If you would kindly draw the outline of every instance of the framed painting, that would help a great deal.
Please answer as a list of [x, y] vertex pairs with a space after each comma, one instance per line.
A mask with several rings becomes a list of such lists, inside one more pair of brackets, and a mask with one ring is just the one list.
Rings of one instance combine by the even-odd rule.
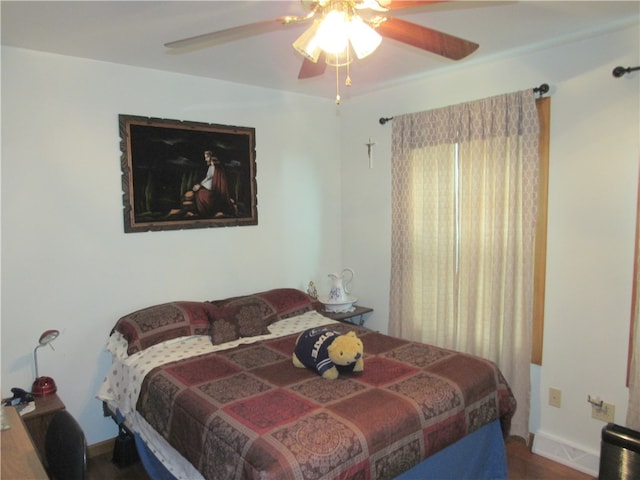
[[147, 231], [257, 225], [257, 195], [255, 153], [255, 128], [241, 127], [124, 115], [119, 115], [124, 216], [124, 229], [126, 233]]

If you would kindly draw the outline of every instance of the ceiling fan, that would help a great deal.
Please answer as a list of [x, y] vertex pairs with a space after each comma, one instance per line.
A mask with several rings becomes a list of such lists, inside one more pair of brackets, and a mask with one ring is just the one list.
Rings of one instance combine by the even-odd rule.
[[[296, 25], [307, 23], [313, 24], [292, 44], [304, 57], [298, 78], [303, 79], [318, 76], [324, 73], [327, 64], [337, 67], [347, 65], [353, 60], [353, 51], [357, 58], [362, 58], [375, 50], [383, 36], [453, 60], [459, 60], [474, 52], [480, 45], [455, 36], [391, 16], [388, 12], [423, 5], [438, 3], [448, 0], [301, 0], [309, 9], [309, 14], [302, 16], [284, 16], [220, 30], [166, 43], [167, 48], [182, 48], [213, 43], [220, 43], [265, 33]], [[323, 29], [328, 31], [329, 18], [336, 13], [342, 17], [345, 30], [343, 35], [332, 29], [327, 36], [331, 40], [342, 39], [342, 43], [333, 50], [321, 44]]]

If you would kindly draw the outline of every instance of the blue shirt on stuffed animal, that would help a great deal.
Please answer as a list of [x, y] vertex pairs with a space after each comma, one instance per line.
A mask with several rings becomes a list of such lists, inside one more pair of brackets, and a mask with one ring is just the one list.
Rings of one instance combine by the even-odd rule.
[[325, 378], [334, 379], [338, 377], [338, 372], [357, 371], [363, 371], [363, 362], [362, 358], [363, 350], [362, 342], [352, 331], [346, 334], [323, 327], [306, 330], [300, 334], [297, 340], [293, 356], [293, 362], [296, 367], [314, 369]]

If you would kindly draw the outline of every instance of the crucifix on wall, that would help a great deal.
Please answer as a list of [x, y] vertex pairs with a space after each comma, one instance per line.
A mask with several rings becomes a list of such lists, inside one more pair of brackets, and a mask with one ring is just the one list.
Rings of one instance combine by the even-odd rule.
[[368, 143], [364, 144], [368, 147], [367, 148], [369, 163], [369, 167], [371, 170], [372, 166], [372, 160], [373, 146], [376, 144], [372, 140], [370, 136], [369, 139]]

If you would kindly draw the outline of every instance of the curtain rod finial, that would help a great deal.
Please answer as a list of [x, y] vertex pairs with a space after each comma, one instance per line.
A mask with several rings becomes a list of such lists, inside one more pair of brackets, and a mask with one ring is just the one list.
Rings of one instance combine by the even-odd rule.
[[385, 125], [388, 121], [393, 120], [393, 117], [381, 117], [379, 120], [379, 122], [381, 125]]
[[548, 84], [544, 83], [540, 85], [540, 86], [533, 89], [534, 93], [539, 93], [540, 97], [541, 96], [545, 94], [548, 93], [550, 88]]
[[612, 75], [617, 78], [619, 78], [626, 74], [627, 73], [627, 69], [621, 66], [617, 66], [619, 67], [614, 68], [612, 72]]

